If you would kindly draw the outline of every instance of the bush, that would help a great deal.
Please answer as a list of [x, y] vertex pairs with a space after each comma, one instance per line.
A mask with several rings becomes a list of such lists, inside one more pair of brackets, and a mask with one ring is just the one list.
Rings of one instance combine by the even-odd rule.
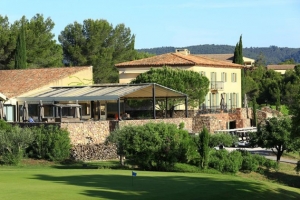
[[227, 161], [225, 167], [225, 171], [228, 172], [235, 173], [239, 171], [242, 165], [243, 159], [241, 153], [238, 151], [233, 151], [229, 153]]
[[209, 166], [210, 167], [215, 169], [223, 173], [225, 172], [234, 173], [238, 172], [241, 167], [242, 163], [242, 156], [240, 152], [238, 151], [233, 151], [229, 153], [227, 150], [212, 150], [210, 155]]
[[212, 151], [211, 149], [209, 160], [209, 167], [213, 168], [221, 172], [224, 172], [225, 167], [227, 158], [229, 153], [228, 151], [224, 150], [220, 150], [218, 151], [213, 149]]
[[56, 126], [48, 126], [46, 127], [43, 126], [39, 127], [33, 127], [32, 129], [34, 136], [34, 140], [30, 147], [27, 150], [29, 154], [29, 157], [41, 159], [44, 159], [52, 161], [62, 161], [70, 157], [70, 153], [71, 145], [70, 141], [69, 134], [67, 131]]
[[6, 128], [2, 129], [0, 129], [0, 154], [2, 157], [2, 162], [5, 164], [14, 165], [18, 165], [23, 157], [24, 155], [25, 150], [32, 142], [34, 138], [32, 132], [29, 128], [21, 128], [18, 126], [6, 126]]
[[179, 129], [175, 124], [159, 123], [149, 123], [142, 126], [127, 126], [113, 132], [108, 139], [108, 141], [116, 143], [120, 157], [125, 156], [128, 163], [135, 165], [142, 169], [152, 170], [169, 171], [173, 169], [175, 163], [179, 162], [182, 163], [186, 163], [192, 160], [197, 153], [195, 144], [189, 135], [187, 131], [183, 129], [182, 124]]
[[268, 170], [273, 169], [277, 171], [279, 168], [278, 163], [276, 161], [268, 159], [267, 158], [265, 163], [264, 164], [264, 168], [265, 166]]

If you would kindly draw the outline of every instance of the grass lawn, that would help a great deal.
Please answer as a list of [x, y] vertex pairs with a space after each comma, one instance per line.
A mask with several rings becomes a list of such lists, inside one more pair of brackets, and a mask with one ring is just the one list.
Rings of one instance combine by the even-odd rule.
[[137, 171], [137, 176], [132, 178], [130, 170], [97, 169], [79, 168], [68, 169], [58, 166], [39, 165], [37, 166], [26, 166], [20, 167], [0, 166], [0, 200], [14, 200], [16, 199], [27, 200], [68, 199], [82, 199], [86, 200], [91, 199], [153, 199], [157, 200], [162, 199], [166, 200], [171, 199], [189, 200], [190, 199], [229, 199], [233, 200], [260, 199], [300, 199], [300, 189], [281, 185], [266, 181], [237, 176], [230, 175], [191, 173], [152, 172], [146, 171]]

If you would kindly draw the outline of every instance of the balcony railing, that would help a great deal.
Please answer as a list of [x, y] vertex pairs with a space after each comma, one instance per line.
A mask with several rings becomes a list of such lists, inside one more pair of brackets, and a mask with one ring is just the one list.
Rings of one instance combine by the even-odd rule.
[[234, 113], [236, 110], [236, 105], [229, 105], [229, 106], [225, 104], [223, 108], [222, 109], [220, 105], [216, 106], [214, 106], [202, 104], [199, 108], [199, 113], [201, 114], [218, 113]]
[[211, 90], [224, 90], [224, 82], [222, 81], [212, 81], [211, 84]]

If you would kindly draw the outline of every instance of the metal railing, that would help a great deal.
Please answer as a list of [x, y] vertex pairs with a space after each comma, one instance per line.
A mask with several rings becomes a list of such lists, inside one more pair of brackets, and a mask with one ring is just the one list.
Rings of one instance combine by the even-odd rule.
[[236, 105], [231, 105], [229, 106], [225, 104], [225, 105], [222, 109], [220, 105], [218, 106], [212, 106], [203, 104], [199, 107], [199, 111], [197, 111], [201, 114], [212, 114], [216, 113], [214, 114], [223, 113], [235, 113], [236, 109]]

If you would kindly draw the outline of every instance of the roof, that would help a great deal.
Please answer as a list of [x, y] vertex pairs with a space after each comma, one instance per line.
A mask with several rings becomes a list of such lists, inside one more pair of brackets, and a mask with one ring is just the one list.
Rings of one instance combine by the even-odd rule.
[[209, 58], [204, 56], [194, 55], [190, 54], [186, 55], [182, 53], [166, 53], [168, 54], [164, 54], [151, 57], [137, 60], [120, 63], [114, 65], [118, 68], [127, 67], [135, 67], [150, 66], [148, 67], [154, 66], [152, 67], [159, 66], [196, 66], [196, 65], [212, 67], [218, 67], [239, 68], [243, 68], [243, 66], [241, 65], [228, 62]]
[[158, 98], [172, 97], [173, 98], [183, 98], [188, 96], [183, 93], [174, 90], [155, 83], [146, 83], [144, 84], [105, 84], [86, 86], [75, 86], [57, 87], [53, 87], [43, 90], [41, 90], [27, 96], [21, 96], [16, 99], [22, 101], [37, 101], [41, 100], [46, 101], [73, 101], [102, 100], [117, 100], [120, 98], [153, 98], [153, 87], [155, 87], [155, 97]]
[[224, 60], [222, 61], [232, 62], [233, 60], [234, 54], [197, 54], [194, 56], [202, 56], [218, 60]]
[[69, 76], [82, 70], [85, 70], [90, 67], [63, 67], [59, 68], [50, 68], [28, 69], [2, 70], [0, 70], [0, 93], [4, 94], [6, 97], [10, 98], [15, 97], [27, 92], [47, 85], [51, 83], [61, 79]]
[[[224, 60], [222, 61], [232, 62], [234, 57], [234, 54], [195, 54], [195, 56], [202, 56], [218, 60]], [[243, 56], [243, 60], [246, 61], [253, 61], [254, 63], [255, 59], [253, 59]]]
[[279, 70], [287, 70], [292, 69], [292, 71], [295, 67], [295, 64], [287, 64], [285, 65], [267, 65], [267, 69], [270, 70], [268, 69]]

